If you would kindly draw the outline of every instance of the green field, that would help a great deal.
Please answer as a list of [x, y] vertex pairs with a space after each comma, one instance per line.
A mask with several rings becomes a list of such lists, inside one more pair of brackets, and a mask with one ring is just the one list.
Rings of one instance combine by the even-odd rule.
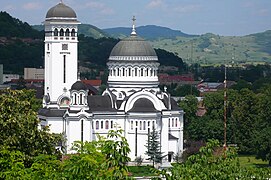
[[263, 161], [259, 159], [256, 159], [255, 156], [240, 156], [238, 157], [239, 159], [240, 165], [246, 167], [268, 167], [268, 163], [267, 161]]

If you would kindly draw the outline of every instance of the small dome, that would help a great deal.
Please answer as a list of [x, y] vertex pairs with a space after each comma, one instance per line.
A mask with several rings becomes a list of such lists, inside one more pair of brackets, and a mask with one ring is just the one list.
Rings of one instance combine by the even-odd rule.
[[75, 11], [71, 8], [67, 6], [63, 3], [62, 2], [60, 3], [48, 10], [47, 15], [46, 13], [46, 18], [51, 18], [55, 17], [64, 18], [75, 18], [77, 17]]
[[110, 56], [157, 56], [156, 53], [149, 43], [143, 39], [135, 35], [131, 35], [130, 37], [125, 38], [116, 44], [112, 50]]
[[72, 90], [76, 90], [77, 91], [84, 90], [88, 90], [87, 86], [82, 82], [80, 81], [75, 82], [72, 86], [71, 89]]

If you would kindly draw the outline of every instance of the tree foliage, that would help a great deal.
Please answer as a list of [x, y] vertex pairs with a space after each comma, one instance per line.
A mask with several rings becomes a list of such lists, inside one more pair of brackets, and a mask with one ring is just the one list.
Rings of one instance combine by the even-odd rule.
[[161, 163], [163, 157], [163, 152], [161, 152], [160, 135], [159, 137], [158, 130], [157, 132], [154, 126], [153, 129], [148, 135], [147, 145], [146, 143], [145, 147], [147, 148], [147, 151], [144, 153], [150, 157], [146, 159], [149, 160], [151, 160], [153, 163], [153, 167], [155, 163]]
[[206, 146], [201, 148], [198, 154], [190, 156], [185, 163], [179, 164], [174, 165], [172, 169], [170, 169], [170, 174], [165, 171], [160, 171], [154, 170], [164, 176], [169, 180], [182, 179], [219, 179], [223, 180], [234, 179], [267, 179], [271, 178], [271, 173], [270, 169], [251, 168], [241, 167], [239, 161], [237, 157], [236, 148], [229, 148], [225, 149], [219, 146], [220, 144], [218, 140], [212, 140], [207, 142]]
[[25, 157], [26, 165], [30, 165], [33, 157], [39, 154], [52, 154], [57, 153], [54, 146], [59, 139], [55, 136], [51, 135], [48, 131], [48, 126], [42, 129], [38, 129], [39, 124], [39, 120], [36, 113], [40, 105], [36, 105], [38, 101], [35, 98], [34, 91], [26, 90], [5, 90], [1, 91], [0, 100], [0, 149], [4, 148], [11, 151], [19, 151], [23, 153]]

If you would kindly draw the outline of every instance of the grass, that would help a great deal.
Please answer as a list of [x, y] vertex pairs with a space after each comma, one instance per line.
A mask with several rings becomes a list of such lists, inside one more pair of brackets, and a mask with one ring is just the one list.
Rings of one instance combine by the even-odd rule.
[[156, 174], [151, 172], [151, 168], [153, 167], [149, 166], [128, 166], [128, 170], [131, 174], [134, 177], [138, 177], [151, 176], [155, 176]]
[[268, 167], [268, 163], [267, 161], [263, 161], [260, 159], [256, 159], [255, 156], [239, 156], [240, 165], [244, 167]]

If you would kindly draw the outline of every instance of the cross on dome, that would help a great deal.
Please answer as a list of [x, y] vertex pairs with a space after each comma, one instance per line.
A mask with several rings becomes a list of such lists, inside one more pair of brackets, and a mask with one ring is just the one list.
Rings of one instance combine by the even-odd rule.
[[134, 15], [132, 19], [133, 23], [131, 36], [132, 35], [136, 35], [135, 23], [136, 19]]

